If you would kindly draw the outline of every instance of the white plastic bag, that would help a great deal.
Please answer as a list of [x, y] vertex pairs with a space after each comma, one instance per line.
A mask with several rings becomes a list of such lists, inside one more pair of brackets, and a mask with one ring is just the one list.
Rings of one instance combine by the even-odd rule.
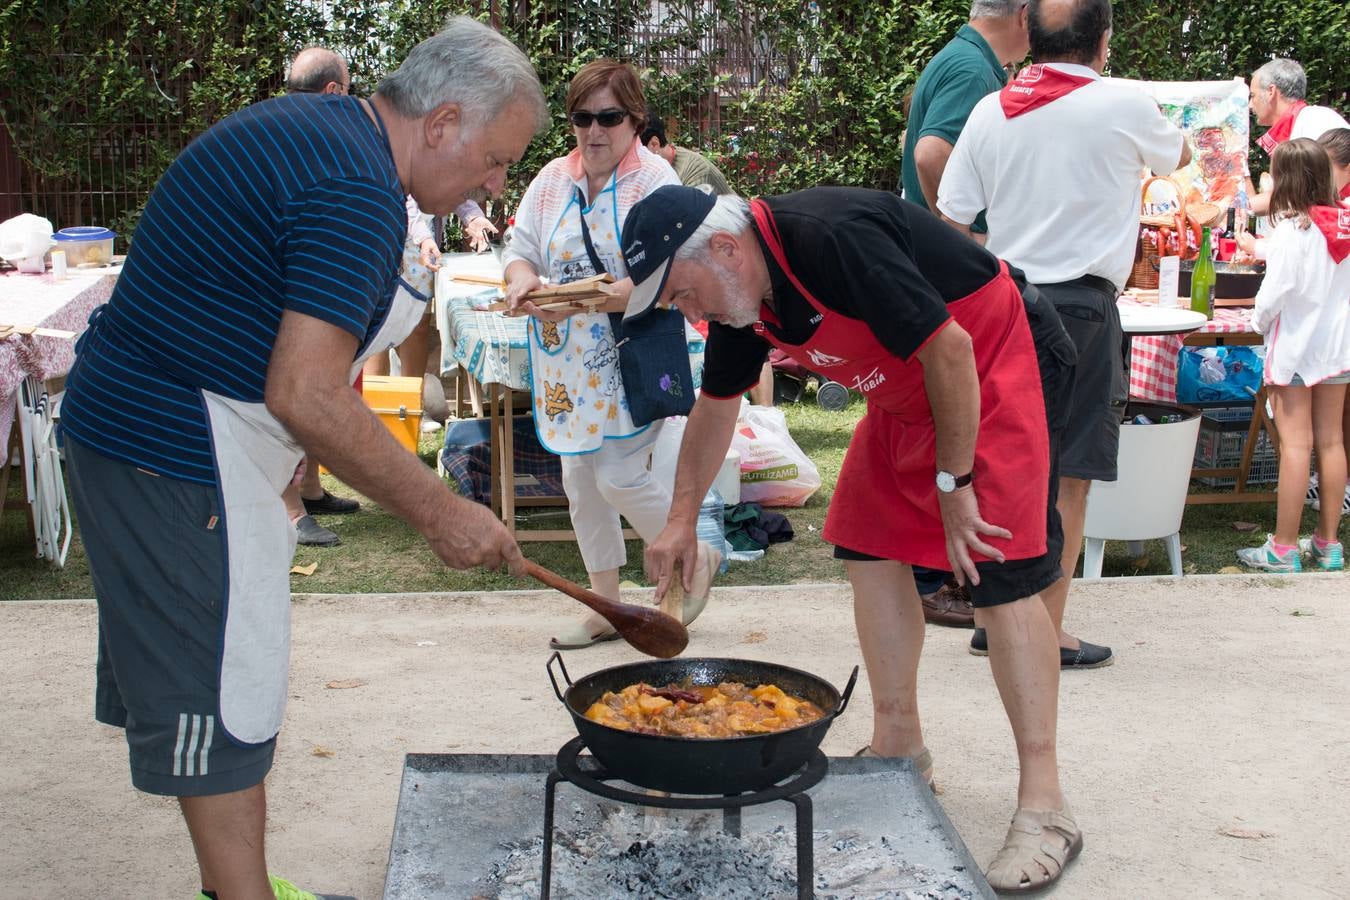
[[53, 227], [48, 219], [25, 213], [0, 223], [0, 257], [17, 264], [21, 271], [40, 273], [45, 270], [44, 257], [52, 242]]
[[743, 406], [732, 440], [732, 449], [740, 453], [741, 487], [741, 501], [758, 503], [763, 506], [800, 507], [820, 488], [821, 480], [818, 470], [790, 436], [782, 410], [773, 407]]

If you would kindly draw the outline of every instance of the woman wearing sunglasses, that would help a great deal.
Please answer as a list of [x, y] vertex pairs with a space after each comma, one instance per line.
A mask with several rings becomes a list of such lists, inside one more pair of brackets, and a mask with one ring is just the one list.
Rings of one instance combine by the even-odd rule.
[[[571, 82], [565, 105], [577, 148], [547, 164], [529, 186], [515, 215], [514, 238], [504, 255], [507, 303], [531, 315], [529, 332], [535, 423], [542, 445], [561, 456], [564, 487], [578, 544], [594, 591], [616, 600], [626, 553], [620, 522], [621, 514], [645, 541], [654, 539], [666, 525], [671, 486], [652, 479], [649, 462], [662, 422], [637, 427], [628, 411], [608, 312], [623, 312], [630, 286], [619, 241], [628, 209], [658, 187], [680, 182], [669, 164], [640, 144], [646, 105], [638, 75], [630, 65], [600, 58], [582, 67]], [[614, 299], [593, 310], [541, 310], [522, 298], [542, 285], [543, 276], [552, 284], [566, 283], [606, 272], [621, 280]], [[720, 555], [707, 545], [700, 545], [699, 566], [683, 609], [686, 625], [702, 611]], [[557, 649], [576, 649], [618, 636], [603, 619], [593, 615], [561, 631], [550, 644]]]

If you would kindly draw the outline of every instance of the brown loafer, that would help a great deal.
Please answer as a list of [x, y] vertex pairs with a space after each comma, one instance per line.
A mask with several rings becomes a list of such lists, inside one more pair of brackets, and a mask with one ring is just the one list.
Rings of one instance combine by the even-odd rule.
[[967, 589], [948, 581], [942, 585], [938, 591], [932, 594], [920, 596], [925, 621], [932, 624], [957, 628], [975, 628], [973, 606]]

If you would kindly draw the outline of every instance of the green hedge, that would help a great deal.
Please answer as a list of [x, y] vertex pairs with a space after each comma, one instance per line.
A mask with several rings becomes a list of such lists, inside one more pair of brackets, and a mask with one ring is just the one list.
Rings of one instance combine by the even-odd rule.
[[[554, 127], [537, 139], [513, 174], [504, 206], [509, 207], [544, 161], [567, 151], [571, 139], [560, 112], [568, 81], [581, 64], [602, 54], [629, 59], [643, 69], [649, 94], [680, 126], [680, 142], [710, 154], [744, 193], [777, 192], [823, 183], [895, 186], [901, 157], [902, 100], [924, 65], [966, 18], [967, 0], [804, 2], [800, 0], [715, 0], [686, 4], [658, 31], [645, 21], [646, 3], [544, 0], [525, 4], [491, 4], [500, 24], [534, 59], [556, 114]], [[97, 221], [129, 234], [151, 186], [189, 138], [241, 106], [278, 92], [286, 60], [305, 44], [320, 43], [342, 51], [351, 60], [355, 89], [367, 91], [448, 13], [467, 12], [489, 18], [489, 4], [360, 0], [332, 4], [286, 0], [135, 0], [131, 2], [22, 0], [0, 5], [0, 112], [26, 167], [21, 207], [48, 216], [60, 226]], [[1343, 0], [1271, 0], [1246, 3], [1117, 1], [1111, 74], [1159, 81], [1244, 78], [1274, 54], [1298, 58], [1308, 70], [1310, 99], [1350, 112], [1350, 5]], [[753, 52], [745, 59], [714, 48], [725, 32], [753, 36]], [[753, 72], [755, 84], [736, 84]]]

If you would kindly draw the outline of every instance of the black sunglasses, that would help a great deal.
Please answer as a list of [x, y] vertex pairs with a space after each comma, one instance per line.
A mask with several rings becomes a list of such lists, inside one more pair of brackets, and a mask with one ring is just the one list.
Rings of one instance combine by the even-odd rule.
[[590, 127], [593, 122], [598, 122], [603, 128], [612, 128], [623, 122], [628, 115], [626, 111], [617, 109], [607, 109], [598, 113], [582, 110], [572, 112], [569, 116], [571, 123], [576, 127], [585, 129]]

